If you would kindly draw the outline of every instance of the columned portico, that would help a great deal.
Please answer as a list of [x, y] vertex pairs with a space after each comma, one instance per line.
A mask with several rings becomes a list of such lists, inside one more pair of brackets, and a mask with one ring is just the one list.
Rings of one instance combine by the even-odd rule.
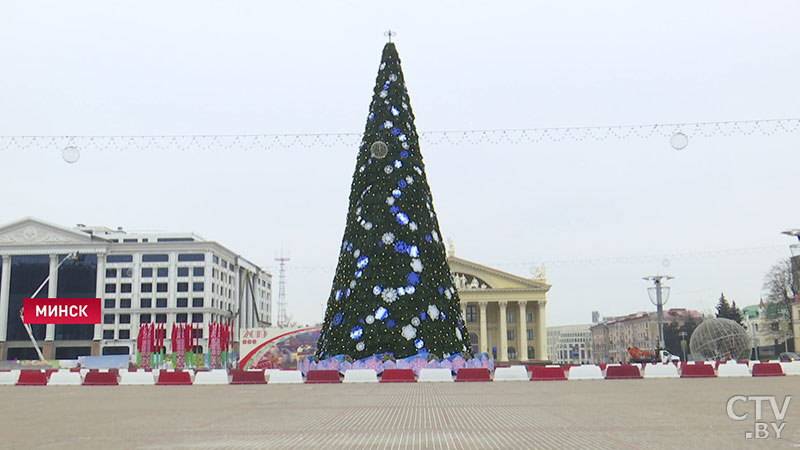
[[[487, 353], [501, 363], [512, 362], [547, 361], [547, 338], [545, 310], [546, 294], [550, 287], [545, 281], [543, 271], [538, 271], [536, 279], [528, 279], [477, 264], [473, 262], [450, 256], [448, 260], [461, 303], [461, 309], [468, 331], [477, 335], [477, 353]], [[530, 359], [528, 349], [530, 345], [535, 356]], [[497, 349], [496, 356], [492, 350]], [[531, 321], [527, 321], [530, 313]], [[529, 333], [533, 339], [528, 339]]]
[[[105, 258], [98, 258], [96, 274], [96, 285], [95, 294], [96, 298], [103, 298], [104, 288], [104, 282], [106, 275], [106, 265]], [[92, 347], [92, 355], [100, 355], [100, 341], [102, 338], [102, 324], [94, 324]]]
[[[2, 258], [2, 276], [0, 282], [0, 345], [6, 341], [7, 333], [8, 310], [9, 306], [10, 281], [11, 277], [11, 256], [4, 255]], [[2, 357], [2, 347], [0, 347], [0, 357]]]
[[480, 312], [479, 316], [480, 324], [480, 353], [488, 353], [488, 335], [487, 316], [486, 318], [487, 310], [487, 302], [480, 302]]
[[519, 330], [519, 339], [518, 337], [519, 347], [517, 352], [519, 361], [527, 362], [529, 359], [527, 349], [528, 345], [527, 336], [527, 324], [526, 320], [527, 314], [527, 301], [518, 301], [519, 312], [518, 316]]
[[[58, 270], [58, 255], [52, 253], [49, 257], [49, 277], [47, 289], [47, 298], [57, 298]], [[53, 352], [54, 348], [55, 328], [55, 324], [47, 324], [46, 327], [45, 341], [43, 344], [43, 354], [46, 359], [51, 359], [54, 357]]]
[[507, 302], [503, 301], [498, 302], [500, 315], [499, 319], [500, 323], [500, 335], [499, 358], [500, 361], [508, 361], [508, 346], [507, 313], [506, 309], [507, 305]]
[[[543, 359], [541, 355], [544, 355], [545, 360], [547, 358], [546, 323], [545, 306], [547, 302], [541, 302], [536, 304], [536, 312], [535, 316], [536, 320], [536, 325], [534, 329], [536, 334], [535, 349], [534, 347], [536, 359]], [[544, 334], [544, 339], [539, 339], [539, 334]]]

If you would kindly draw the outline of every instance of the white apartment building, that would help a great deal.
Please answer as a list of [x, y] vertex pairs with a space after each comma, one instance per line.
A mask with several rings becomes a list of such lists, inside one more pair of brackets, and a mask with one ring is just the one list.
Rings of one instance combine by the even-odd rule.
[[197, 327], [202, 349], [206, 348], [208, 340], [208, 323], [229, 322], [233, 324], [237, 341], [240, 328], [271, 326], [272, 297], [271, 274], [257, 265], [218, 243], [206, 240], [193, 233], [129, 232], [97, 226], [64, 227], [33, 218], [25, 218], [0, 227], [0, 359], [37, 359], [36, 354], [18, 315], [24, 298], [29, 297], [48, 276], [49, 282], [38, 298], [101, 298], [103, 323], [94, 325], [32, 325], [33, 333], [45, 357], [51, 359], [69, 359], [83, 355], [135, 353], [139, 323], [163, 323], [169, 331], [174, 323], [190, 323]]
[[548, 351], [549, 359], [555, 364], [586, 364], [591, 362], [592, 336], [589, 323], [584, 325], [575, 325], [548, 327], [547, 332]]

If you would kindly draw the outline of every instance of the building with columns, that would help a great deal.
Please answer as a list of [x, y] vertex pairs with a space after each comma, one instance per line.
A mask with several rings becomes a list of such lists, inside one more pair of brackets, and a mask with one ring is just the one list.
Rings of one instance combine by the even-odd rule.
[[81, 355], [126, 354], [135, 352], [139, 323], [164, 323], [169, 331], [174, 323], [191, 323], [199, 329], [201, 347], [207, 346], [208, 324], [212, 322], [231, 322], [238, 340], [239, 328], [263, 327], [271, 324], [271, 274], [243, 257], [214, 241], [208, 241], [193, 233], [131, 233], [120, 229], [91, 226], [64, 227], [33, 218], [26, 218], [0, 226], [0, 359], [38, 359], [19, 315], [24, 298], [29, 298], [44, 281], [49, 280], [37, 298], [101, 298], [103, 323], [92, 325], [31, 325], [34, 336], [46, 359], [73, 359]]
[[543, 271], [539, 271], [536, 279], [528, 279], [455, 257], [451, 249], [448, 261], [460, 297], [462, 314], [465, 319], [473, 350], [477, 353], [485, 352], [492, 356], [497, 363], [519, 363], [548, 360], [546, 313], [546, 294], [551, 286], [545, 282]]

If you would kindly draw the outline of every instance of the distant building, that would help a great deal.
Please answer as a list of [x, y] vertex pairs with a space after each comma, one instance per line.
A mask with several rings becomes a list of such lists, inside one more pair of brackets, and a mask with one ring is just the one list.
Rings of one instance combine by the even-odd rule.
[[[659, 338], [658, 327], [658, 317], [656, 312], [639, 312], [617, 317], [606, 317], [600, 322], [591, 326], [592, 358], [594, 363], [600, 364], [625, 362], [629, 359], [627, 347], [635, 347], [651, 351], [658, 345]], [[676, 322], [681, 325], [689, 319], [701, 320], [703, 316], [700, 312], [683, 308], [675, 308], [663, 311], [665, 326], [672, 322]]]
[[591, 324], [575, 325], [547, 327], [548, 350], [549, 358], [554, 364], [586, 364], [592, 362], [592, 341]]
[[[46, 298], [101, 298], [103, 323], [94, 325], [32, 325], [33, 333], [47, 359], [73, 359], [81, 355], [126, 354], [134, 352], [140, 323], [163, 323], [169, 331], [174, 323], [190, 323], [197, 327], [201, 347], [207, 347], [208, 324], [212, 322], [230, 322], [234, 327], [237, 340], [240, 329], [271, 325], [271, 274], [233, 251], [213, 241], [208, 241], [192, 233], [131, 233], [123, 230], [89, 226], [64, 227], [33, 218], [25, 218], [0, 227], [0, 359], [38, 359], [19, 315], [25, 297], [30, 297], [49, 275], [50, 281], [39, 296]], [[76, 251], [77, 259], [65, 258]], [[171, 349], [168, 330], [166, 344]]]
[[790, 309], [783, 304], [771, 303], [765, 303], [760, 305], [752, 305], [742, 308], [742, 313], [745, 319], [745, 327], [752, 340], [753, 344], [757, 349], [757, 355], [759, 359], [777, 357], [781, 352], [794, 350], [794, 346], [788, 316]]

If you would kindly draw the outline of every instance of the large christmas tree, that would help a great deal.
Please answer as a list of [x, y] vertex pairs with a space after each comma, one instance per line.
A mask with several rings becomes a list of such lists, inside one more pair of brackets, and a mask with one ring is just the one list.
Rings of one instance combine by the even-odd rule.
[[414, 117], [395, 45], [389, 41], [384, 47], [371, 105], [354, 172], [344, 235], [337, 268], [318, 345], [317, 357], [322, 359], [343, 354], [358, 359], [389, 352], [399, 359], [424, 352], [443, 359], [457, 353], [472, 355], [468, 334], [460, 314], [459, 299], [448, 265], [414, 124]]

